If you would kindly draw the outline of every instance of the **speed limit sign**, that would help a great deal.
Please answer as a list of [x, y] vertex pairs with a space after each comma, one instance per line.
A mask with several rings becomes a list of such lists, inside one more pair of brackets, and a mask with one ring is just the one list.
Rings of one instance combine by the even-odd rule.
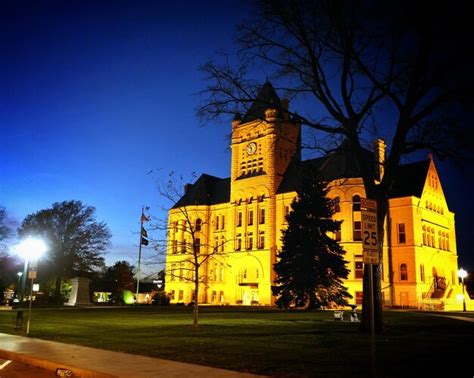
[[378, 245], [378, 241], [377, 212], [377, 203], [373, 200], [361, 198], [361, 211], [362, 235], [363, 257], [363, 262], [366, 264], [380, 264]]

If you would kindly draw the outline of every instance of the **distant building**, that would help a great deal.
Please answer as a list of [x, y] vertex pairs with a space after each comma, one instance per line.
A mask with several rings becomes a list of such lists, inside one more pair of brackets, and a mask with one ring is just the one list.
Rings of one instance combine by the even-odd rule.
[[[286, 227], [285, 217], [296, 194], [295, 190], [302, 165], [311, 165], [319, 169], [324, 179], [330, 182], [329, 197], [336, 200], [335, 219], [343, 221], [340, 232], [333, 235], [345, 248], [350, 274], [345, 283], [353, 297], [352, 303], [362, 304], [362, 287], [363, 265], [362, 259], [360, 199], [366, 196], [356, 160], [344, 142], [337, 151], [323, 157], [300, 162], [300, 124], [277, 112], [277, 108], [288, 106], [287, 102], [280, 100], [270, 83], [266, 83], [252, 106], [243, 118], [237, 117], [232, 123], [232, 158], [230, 178], [223, 179], [204, 174], [192, 185], [187, 185], [184, 195], [169, 212], [169, 226], [166, 269], [166, 290], [171, 297], [171, 303], [190, 303], [194, 297], [191, 267], [187, 262], [189, 248], [198, 248], [202, 255], [218, 250], [201, 269], [199, 302], [206, 304], [255, 304], [270, 305], [274, 304], [271, 288], [275, 275], [272, 267], [276, 260], [277, 251], [281, 249], [281, 230]], [[430, 156], [427, 160], [400, 166], [391, 195], [382, 264], [382, 291], [385, 305], [391, 306], [437, 308], [459, 308], [459, 298], [455, 298], [461, 291], [457, 275], [457, 258], [454, 213], [449, 211], [434, 161]], [[367, 164], [372, 164], [382, 175], [386, 144], [381, 139], [374, 142], [374, 153], [367, 151]], [[190, 233], [186, 231], [186, 216], [196, 231], [193, 243]]]

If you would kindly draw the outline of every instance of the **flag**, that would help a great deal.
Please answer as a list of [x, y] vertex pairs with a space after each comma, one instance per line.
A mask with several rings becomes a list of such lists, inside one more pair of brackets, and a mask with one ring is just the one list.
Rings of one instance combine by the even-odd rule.
[[141, 230], [141, 244], [145, 246], [147, 246], [149, 244], [147, 231], [142, 227]]

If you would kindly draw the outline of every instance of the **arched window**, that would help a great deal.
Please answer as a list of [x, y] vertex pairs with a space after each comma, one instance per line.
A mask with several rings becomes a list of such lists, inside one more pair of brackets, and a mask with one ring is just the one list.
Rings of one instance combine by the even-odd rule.
[[427, 245], [427, 238], [426, 231], [426, 227], [424, 224], [422, 227], [423, 243], [423, 245]]
[[334, 213], [337, 213], [341, 211], [340, 206], [340, 197], [335, 197], [333, 201], [334, 207]]
[[400, 280], [402, 281], [406, 281], [408, 280], [407, 265], [404, 263], [403, 262], [400, 266]]
[[197, 219], [195, 223], [195, 231], [201, 231], [201, 227], [202, 223], [201, 219]]
[[359, 195], [354, 195], [352, 199], [353, 205], [353, 211], [360, 211], [361, 207], [361, 200]]

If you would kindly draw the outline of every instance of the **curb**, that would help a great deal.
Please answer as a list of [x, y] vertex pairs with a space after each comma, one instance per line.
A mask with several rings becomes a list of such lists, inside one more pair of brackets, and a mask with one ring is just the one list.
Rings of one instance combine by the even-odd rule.
[[14, 361], [27, 364], [55, 372], [58, 368], [71, 370], [73, 372], [73, 376], [77, 377], [92, 378], [110, 378], [116, 376], [99, 372], [60, 363], [43, 359], [20, 353], [13, 352], [0, 349], [0, 357]]

